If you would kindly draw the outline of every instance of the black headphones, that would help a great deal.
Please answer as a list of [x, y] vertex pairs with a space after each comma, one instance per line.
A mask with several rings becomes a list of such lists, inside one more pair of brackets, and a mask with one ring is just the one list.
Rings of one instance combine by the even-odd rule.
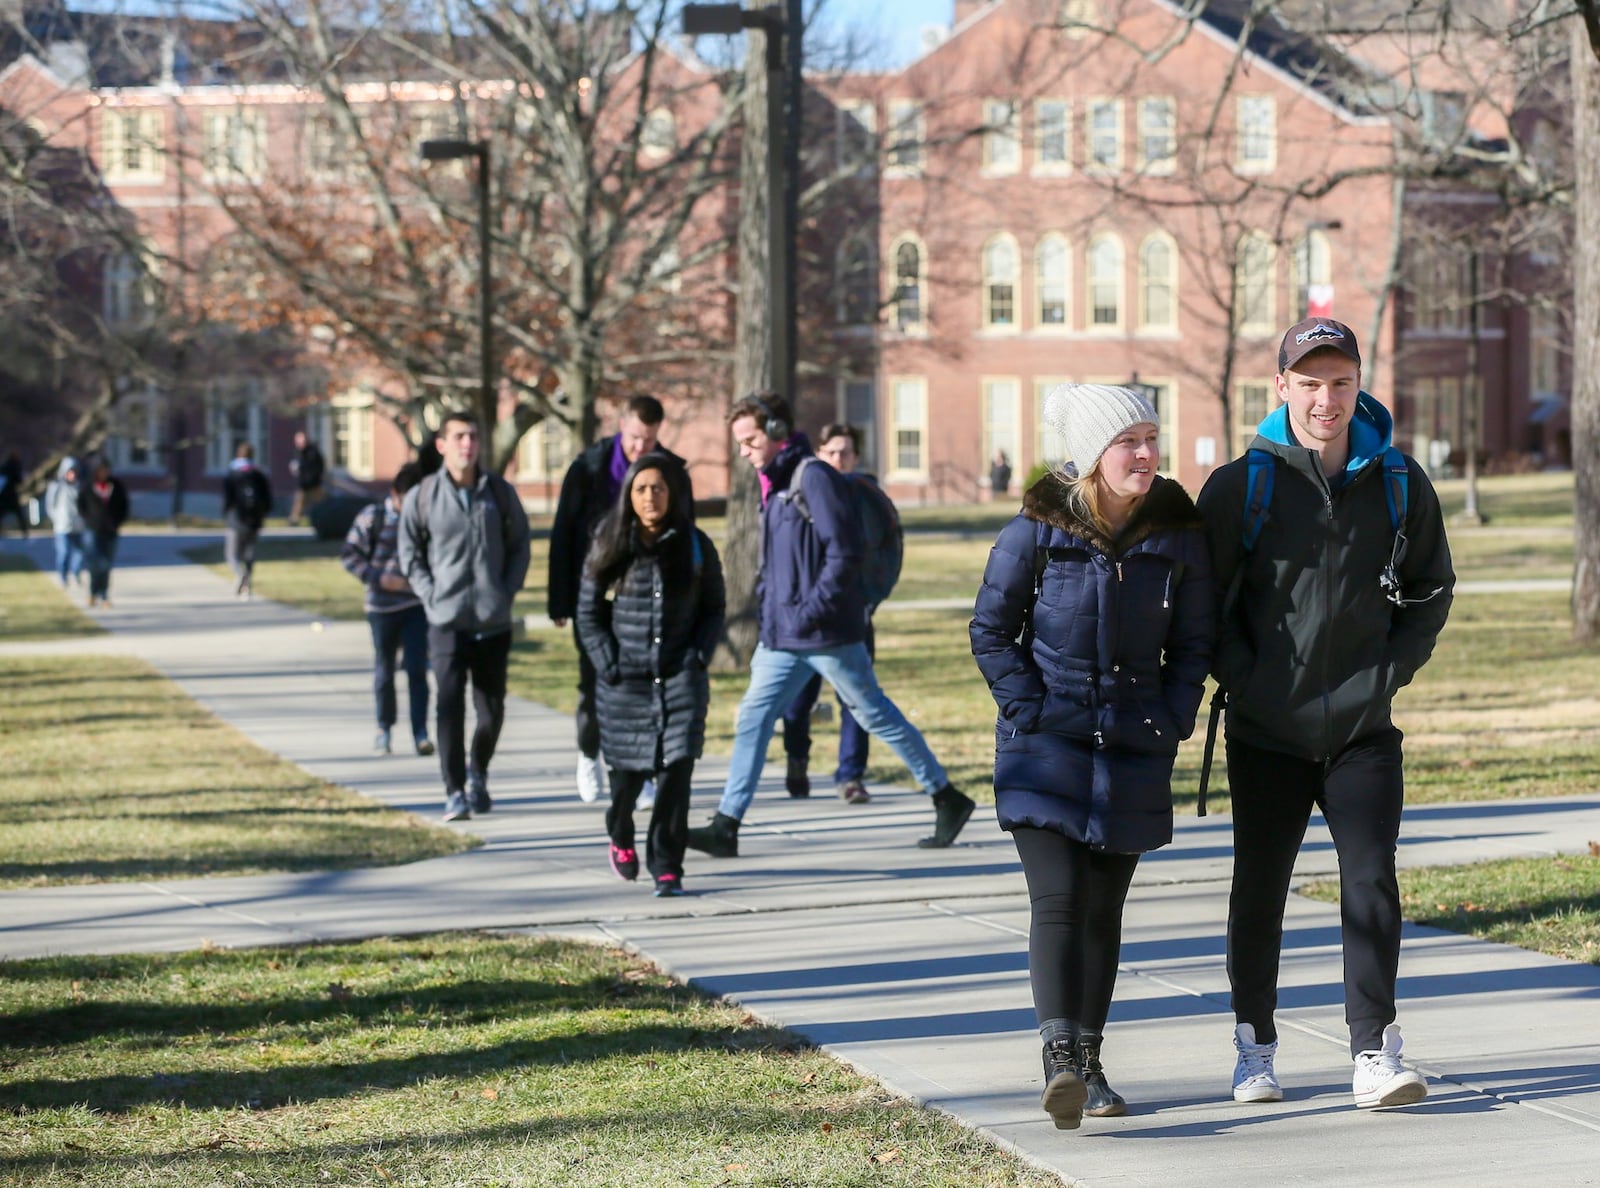
[[786, 440], [791, 434], [792, 428], [787, 418], [782, 415], [773, 401], [773, 395], [768, 393], [752, 393], [751, 398], [764, 415], [763, 431], [769, 440], [778, 441]]

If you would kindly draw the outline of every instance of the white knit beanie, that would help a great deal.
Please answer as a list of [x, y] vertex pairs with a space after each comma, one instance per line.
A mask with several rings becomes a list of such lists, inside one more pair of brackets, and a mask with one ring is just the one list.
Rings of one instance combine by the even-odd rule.
[[1043, 412], [1044, 419], [1064, 440], [1067, 452], [1077, 474], [1084, 475], [1090, 470], [1115, 438], [1135, 425], [1148, 423], [1159, 427], [1159, 414], [1145, 397], [1133, 389], [1113, 385], [1068, 383], [1057, 386], [1047, 394]]

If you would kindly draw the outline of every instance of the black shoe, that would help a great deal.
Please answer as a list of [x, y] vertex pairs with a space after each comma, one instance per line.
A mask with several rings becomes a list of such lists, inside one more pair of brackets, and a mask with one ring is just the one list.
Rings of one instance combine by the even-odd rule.
[[947, 784], [932, 795], [936, 816], [936, 822], [933, 834], [918, 840], [918, 848], [946, 848], [953, 844], [975, 809], [975, 801], [958, 791], [951, 784]]
[[478, 815], [488, 814], [492, 807], [492, 801], [487, 789], [486, 775], [469, 769], [466, 793], [471, 812]]
[[1123, 1116], [1127, 1111], [1126, 1101], [1109, 1086], [1100, 1059], [1102, 1034], [1084, 1029], [1079, 1032], [1077, 1047], [1080, 1074], [1086, 1086], [1087, 1098], [1082, 1113], [1096, 1117]]
[[740, 825], [739, 820], [718, 812], [707, 826], [687, 830], [687, 847], [706, 853], [713, 857], [730, 858], [738, 856], [737, 837]]
[[804, 757], [790, 756], [787, 761], [786, 788], [791, 798], [810, 798], [810, 783], [807, 770], [808, 762]]
[[1045, 1086], [1041, 1098], [1041, 1105], [1052, 1118], [1057, 1129], [1078, 1129], [1081, 1123], [1088, 1090], [1081, 1074], [1078, 1051], [1071, 1035], [1046, 1041], [1043, 1046], [1043, 1059]]

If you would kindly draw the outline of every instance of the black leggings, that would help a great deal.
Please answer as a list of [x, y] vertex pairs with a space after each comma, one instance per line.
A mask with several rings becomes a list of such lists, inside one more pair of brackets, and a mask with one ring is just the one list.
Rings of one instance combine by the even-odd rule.
[[1086, 844], [1049, 830], [1018, 828], [1011, 831], [1024, 871], [1030, 896], [1029, 973], [1038, 1022], [1068, 1018], [1095, 1032], [1103, 1029], [1113, 993], [1120, 950], [1123, 907], [1140, 855], [1094, 851]]
[[[671, 874], [683, 879], [683, 861], [687, 844], [687, 823], [695, 759], [684, 758], [655, 773], [656, 797], [647, 829], [646, 868], [653, 877]], [[606, 813], [607, 832], [612, 843], [621, 848], [633, 848], [635, 844], [634, 809], [643, 786], [652, 775], [642, 771], [621, 771], [609, 769], [610, 801]]]

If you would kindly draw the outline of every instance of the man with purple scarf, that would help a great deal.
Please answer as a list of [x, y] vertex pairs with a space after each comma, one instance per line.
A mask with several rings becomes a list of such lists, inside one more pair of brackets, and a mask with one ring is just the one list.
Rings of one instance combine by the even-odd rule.
[[[549, 618], [560, 628], [573, 619], [578, 602], [583, 566], [595, 528], [616, 503], [623, 478], [629, 466], [645, 453], [660, 452], [682, 465], [684, 460], [658, 444], [664, 416], [663, 405], [654, 396], [638, 395], [628, 400], [621, 411], [618, 432], [595, 443], [575, 458], [564, 478], [551, 533], [547, 589]], [[597, 800], [606, 784], [600, 758], [600, 737], [595, 705], [596, 672], [576, 637], [575, 621], [574, 636], [579, 658], [579, 696], [576, 721], [580, 757], [576, 775], [579, 797], [587, 803]]]

